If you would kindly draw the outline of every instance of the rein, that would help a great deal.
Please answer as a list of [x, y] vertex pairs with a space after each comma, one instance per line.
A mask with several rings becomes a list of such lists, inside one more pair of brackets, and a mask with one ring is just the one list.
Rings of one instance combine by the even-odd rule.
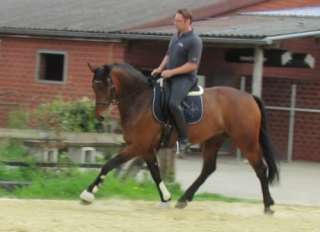
[[[110, 96], [109, 101], [110, 99], [111, 104], [118, 105], [120, 105], [119, 104], [121, 97], [117, 96], [116, 91], [116, 89], [114, 85], [112, 80], [110, 78], [110, 86], [111, 84], [110, 91]], [[157, 81], [155, 78], [147, 77], [148, 78], [147, 81], [149, 86], [152, 87], [154, 86]], [[131, 98], [135, 96], [142, 91], [138, 90], [128, 95], [123, 96], [122, 98]], [[103, 101], [99, 102], [96, 102], [96, 105], [99, 105], [108, 106], [108, 101]], [[98, 83], [102, 83], [102, 81], [95, 81]]]
[[[110, 92], [110, 96], [108, 100], [109, 101], [100, 101], [96, 102], [96, 105], [108, 106], [110, 103], [113, 104], [117, 105], [119, 104], [119, 100], [117, 99], [116, 94], [115, 87], [111, 79], [110, 83], [111, 82]], [[101, 81], [95, 80], [95, 83], [103, 83], [103, 81]]]
[[[100, 101], [96, 102], [96, 105], [107, 106], [110, 104], [117, 105], [119, 105], [120, 99], [121, 97], [117, 96], [116, 89], [111, 77], [110, 78], [108, 81], [110, 85], [110, 96], [107, 101]], [[152, 88], [156, 85], [157, 81], [160, 77], [158, 74], [157, 76], [153, 77], [146, 76], [147, 80], [147, 84]], [[123, 98], [131, 98], [135, 96], [139, 93], [140, 93], [140, 90], [139, 90], [127, 95], [122, 97]], [[95, 84], [96, 83], [106, 84], [103, 81], [99, 80], [95, 80]]]

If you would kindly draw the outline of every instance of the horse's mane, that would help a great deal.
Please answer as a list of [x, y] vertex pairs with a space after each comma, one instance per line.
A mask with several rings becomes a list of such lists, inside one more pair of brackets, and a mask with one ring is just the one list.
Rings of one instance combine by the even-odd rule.
[[117, 63], [113, 65], [116, 67], [118, 67], [122, 69], [131, 77], [132, 77], [138, 81], [143, 83], [148, 84], [148, 78], [140, 71], [131, 65], [127, 63]]

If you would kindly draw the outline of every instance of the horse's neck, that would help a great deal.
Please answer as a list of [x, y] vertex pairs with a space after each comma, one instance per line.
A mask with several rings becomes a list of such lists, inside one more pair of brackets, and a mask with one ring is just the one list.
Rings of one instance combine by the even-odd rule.
[[121, 123], [124, 127], [134, 121], [135, 121], [136, 117], [138, 117], [141, 111], [145, 108], [147, 108], [152, 99], [152, 89], [146, 85], [135, 85], [135, 88], [132, 88], [122, 89], [122, 93], [119, 97], [119, 107]]

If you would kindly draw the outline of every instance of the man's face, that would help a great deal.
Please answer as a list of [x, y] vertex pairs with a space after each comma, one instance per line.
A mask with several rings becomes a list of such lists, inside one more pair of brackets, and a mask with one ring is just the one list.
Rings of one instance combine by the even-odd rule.
[[184, 18], [181, 14], [177, 13], [174, 18], [174, 24], [176, 27], [178, 31], [179, 32], [183, 32], [187, 30], [188, 30], [188, 29], [190, 25], [190, 20], [188, 19], [184, 19]]

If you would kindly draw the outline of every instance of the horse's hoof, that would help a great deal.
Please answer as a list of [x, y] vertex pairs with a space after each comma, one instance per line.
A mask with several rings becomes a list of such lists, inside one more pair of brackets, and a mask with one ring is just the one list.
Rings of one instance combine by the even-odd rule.
[[187, 205], [187, 201], [178, 201], [175, 206], [175, 208], [180, 209], [182, 209], [186, 207]]
[[273, 210], [269, 208], [265, 208], [264, 211], [265, 215], [273, 215], [274, 213], [274, 211]]
[[274, 200], [271, 198], [268, 205], [270, 206], [274, 205]]
[[86, 190], [84, 190], [80, 195], [81, 203], [85, 205], [91, 204], [94, 201], [95, 197], [93, 193], [89, 192]]
[[89, 202], [82, 199], [80, 199], [80, 204], [83, 205], [89, 205], [93, 203], [91, 202]]
[[167, 209], [171, 207], [170, 201], [166, 201], [168, 202], [161, 202], [156, 206], [158, 207], [156, 208]]

